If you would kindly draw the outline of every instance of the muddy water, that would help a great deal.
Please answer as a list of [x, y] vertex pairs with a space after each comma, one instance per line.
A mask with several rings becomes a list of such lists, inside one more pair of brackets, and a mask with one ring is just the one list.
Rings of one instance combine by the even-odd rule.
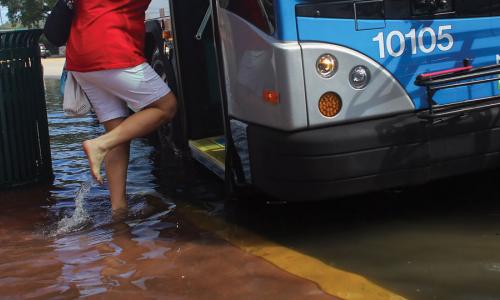
[[[27, 298], [46, 299], [66, 299], [79, 297], [129, 299], [157, 298], [178, 299], [331, 299], [314, 284], [290, 275], [262, 260], [249, 255], [209, 233], [198, 229], [176, 211], [176, 205], [166, 194], [181, 194], [186, 187], [176, 181], [176, 173], [182, 174], [182, 170], [169, 169], [161, 194], [153, 162], [158, 156], [147, 140], [136, 140], [132, 145], [128, 189], [130, 208], [130, 215], [118, 220], [111, 217], [108, 193], [105, 187], [93, 185], [88, 176], [87, 164], [80, 146], [83, 140], [101, 133], [100, 128], [93, 117], [70, 119], [63, 117], [57, 80], [47, 80], [46, 85], [55, 180], [52, 186], [40, 186], [0, 193], [0, 298], [15, 299]], [[190, 193], [214, 198], [214, 194], [200, 184], [188, 189]], [[176, 161], [171, 157], [167, 162], [173, 169]]]
[[[79, 297], [122, 299], [331, 299], [315, 283], [293, 276], [263, 260], [250, 255], [218, 238], [211, 232], [200, 230], [192, 219], [179, 208], [188, 202], [210, 215], [239, 225], [273, 241], [319, 260], [332, 267], [361, 275], [380, 286], [409, 299], [500, 299], [500, 203], [498, 193], [499, 173], [491, 172], [456, 178], [417, 188], [369, 195], [324, 203], [281, 204], [270, 201], [261, 195], [252, 195], [249, 202], [236, 206], [224, 207], [220, 195], [221, 183], [209, 174], [191, 166], [182, 165], [167, 151], [156, 151], [146, 139], [133, 142], [128, 190], [131, 212], [125, 219], [112, 219], [106, 188], [95, 186], [89, 181], [86, 162], [79, 143], [84, 139], [102, 132], [94, 118], [68, 119], [62, 116], [56, 80], [47, 80], [50, 130], [56, 179], [54, 184], [0, 193], [0, 298], [69, 299]], [[343, 278], [327, 278], [329, 282], [343, 281]], [[371, 299], [369, 294], [362, 299]]]

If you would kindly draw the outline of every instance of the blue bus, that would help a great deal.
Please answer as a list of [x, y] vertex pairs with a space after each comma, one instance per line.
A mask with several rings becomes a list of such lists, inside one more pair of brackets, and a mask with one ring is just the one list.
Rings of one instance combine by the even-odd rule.
[[[162, 54], [165, 48], [160, 38], [161, 27], [150, 23], [148, 34], [150, 61], [161, 66], [157, 72], [168, 73], [169, 82], [180, 98], [180, 110], [176, 120], [162, 131], [179, 151], [196, 159], [225, 179], [229, 190], [249, 185], [277, 198], [289, 201], [324, 200], [379, 190], [422, 184], [433, 180], [499, 167], [500, 160], [500, 2], [492, 0], [169, 0], [173, 39], [171, 55]], [[156, 61], [150, 55], [159, 51]]]

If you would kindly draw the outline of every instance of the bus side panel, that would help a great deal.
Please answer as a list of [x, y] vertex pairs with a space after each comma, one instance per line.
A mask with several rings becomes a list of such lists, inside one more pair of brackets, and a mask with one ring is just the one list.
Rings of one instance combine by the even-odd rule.
[[[417, 109], [423, 109], [427, 107], [425, 89], [416, 86], [414, 82], [419, 74], [463, 66], [463, 59], [472, 59], [472, 65], [476, 67], [495, 64], [496, 58], [500, 53], [500, 17], [493, 17], [462, 19], [406, 20], [386, 20], [386, 27], [382, 29], [357, 30], [356, 21], [352, 19], [337, 19], [302, 17], [298, 17], [299, 39], [303, 41], [317, 41], [340, 45], [356, 50], [370, 57], [388, 70], [400, 83], [406, 90], [411, 97]], [[468, 87], [464, 87], [441, 91], [434, 97], [439, 104], [443, 104], [500, 94], [498, 82]]]
[[[284, 130], [293, 130], [307, 128], [308, 124], [301, 51], [300, 45], [296, 42], [288, 43], [279, 42], [235, 14], [225, 9], [220, 9], [219, 16], [219, 21], [223, 51], [229, 110], [231, 117], [244, 121]], [[275, 91], [279, 93], [279, 103], [274, 104], [264, 101], [263, 96], [264, 91]]]

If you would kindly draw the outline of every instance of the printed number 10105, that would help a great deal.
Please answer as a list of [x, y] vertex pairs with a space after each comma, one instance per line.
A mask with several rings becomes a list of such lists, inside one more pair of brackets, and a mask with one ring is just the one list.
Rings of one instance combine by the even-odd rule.
[[381, 32], [372, 40], [379, 43], [379, 54], [381, 59], [385, 58], [388, 54], [393, 57], [398, 57], [404, 54], [407, 49], [407, 38], [409, 41], [412, 55], [416, 55], [419, 51], [426, 54], [433, 52], [437, 48], [441, 51], [445, 52], [451, 50], [454, 44], [454, 39], [452, 35], [449, 31], [453, 29], [451, 25], [442, 25], [444, 26], [439, 26], [437, 34], [433, 28], [429, 27], [424, 27], [418, 31], [415, 29], [411, 29], [408, 33], [404, 34], [399, 31], [392, 31], [386, 36], [384, 32]]

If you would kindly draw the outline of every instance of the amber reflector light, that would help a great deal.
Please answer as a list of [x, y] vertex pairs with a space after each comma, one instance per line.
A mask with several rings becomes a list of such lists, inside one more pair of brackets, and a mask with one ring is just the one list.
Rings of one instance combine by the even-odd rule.
[[334, 117], [340, 112], [342, 107], [342, 103], [341, 99], [339, 95], [333, 92], [328, 92], [324, 94], [320, 97], [319, 104], [319, 109], [322, 115], [326, 117]]
[[264, 90], [263, 95], [263, 97], [264, 101], [265, 101], [272, 104], [278, 104], [279, 102], [279, 93], [275, 91], [271, 90]]

